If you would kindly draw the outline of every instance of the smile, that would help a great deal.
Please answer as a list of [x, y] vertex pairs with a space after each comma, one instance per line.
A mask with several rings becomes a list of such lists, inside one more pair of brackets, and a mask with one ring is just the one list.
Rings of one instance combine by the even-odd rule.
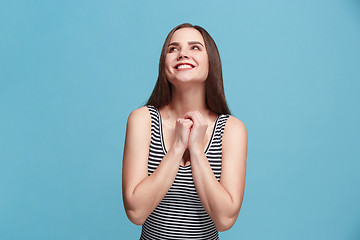
[[180, 69], [178, 70], [186, 69], [190, 69], [194, 68], [194, 66], [190, 64], [187, 64], [183, 63], [181, 64], [177, 64], [175, 67], [175, 69]]

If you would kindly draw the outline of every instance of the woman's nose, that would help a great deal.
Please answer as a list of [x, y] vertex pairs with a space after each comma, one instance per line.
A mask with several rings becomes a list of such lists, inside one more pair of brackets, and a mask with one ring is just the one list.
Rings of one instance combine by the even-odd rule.
[[190, 58], [189, 57], [188, 54], [185, 50], [181, 50], [179, 51], [178, 60], [185, 58], [186, 59]]

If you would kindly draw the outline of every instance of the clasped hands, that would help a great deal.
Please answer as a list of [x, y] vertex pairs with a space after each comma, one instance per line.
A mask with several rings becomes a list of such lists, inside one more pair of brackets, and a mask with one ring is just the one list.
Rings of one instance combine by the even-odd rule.
[[177, 119], [176, 123], [175, 132], [175, 139], [174, 144], [177, 144], [184, 152], [187, 148], [191, 152], [201, 150], [199, 151], [203, 152], [203, 142], [206, 132], [208, 125], [202, 116], [199, 111], [187, 112], [183, 117]]

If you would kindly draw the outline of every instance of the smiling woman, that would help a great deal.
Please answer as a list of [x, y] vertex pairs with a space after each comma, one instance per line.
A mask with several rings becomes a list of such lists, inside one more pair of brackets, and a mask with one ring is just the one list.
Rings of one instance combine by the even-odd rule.
[[145, 106], [133, 111], [128, 118], [123, 164], [123, 194], [125, 209], [128, 217], [134, 224], [143, 225], [140, 239], [219, 239], [218, 232], [230, 229], [235, 222], [240, 211], [245, 185], [247, 138], [246, 128], [242, 122], [231, 115], [226, 102], [224, 92], [220, 57], [215, 43], [209, 34], [203, 28], [189, 24], [183, 24], [174, 28], [168, 35], [163, 46], [159, 66], [159, 76], [152, 94]]
[[[167, 54], [165, 60], [165, 72], [167, 79], [171, 84], [176, 85], [178, 81], [183, 82], [189, 82], [189, 83], [197, 81], [201, 83], [205, 81], [207, 77], [209, 68], [208, 60], [208, 56], [206, 50], [204, 41], [202, 36], [199, 31], [193, 28], [183, 28], [174, 32], [169, 45]], [[188, 40], [193, 39], [190, 41]]]

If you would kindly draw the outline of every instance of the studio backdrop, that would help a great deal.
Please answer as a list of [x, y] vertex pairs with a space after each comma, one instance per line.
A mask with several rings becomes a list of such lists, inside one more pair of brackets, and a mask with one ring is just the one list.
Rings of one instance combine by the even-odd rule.
[[115, 0], [97, 1], [14, 0], [0, 2], [0, 240], [55, 239], [94, 240], [139, 239], [141, 227], [133, 224], [127, 219], [122, 202], [122, 158], [127, 118], [130, 112], [144, 105], [156, 82], [161, 48], [168, 32], [176, 25], [187, 22], [204, 27], [216, 41], [221, 55], [226, 98], [233, 115], [244, 122], [248, 132], [247, 178], [243, 204], [236, 224], [228, 231], [220, 233], [220, 240], [233, 239], [301, 240], [305, 239], [360, 240], [360, 138], [359, 84], [360, 34], [360, 2], [355, 0], [273, 1], [130, 1]]

